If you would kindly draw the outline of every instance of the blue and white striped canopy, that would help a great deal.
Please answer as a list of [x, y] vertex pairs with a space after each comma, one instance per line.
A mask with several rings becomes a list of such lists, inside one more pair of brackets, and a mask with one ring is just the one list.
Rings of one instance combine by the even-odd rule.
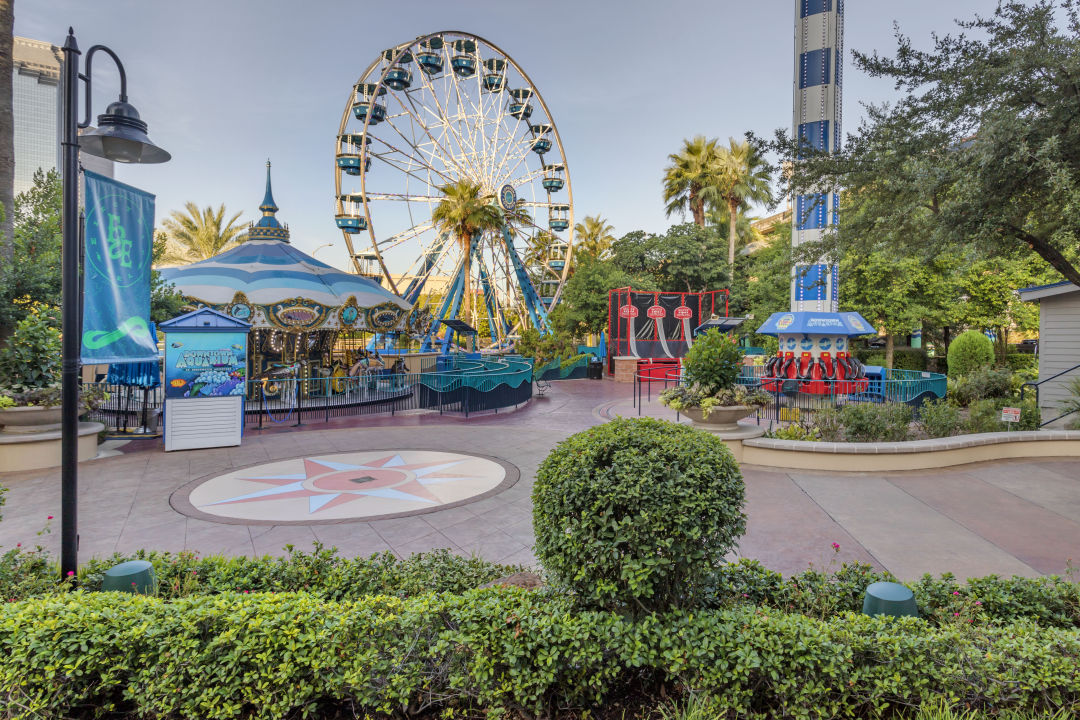
[[410, 304], [368, 278], [343, 272], [317, 260], [281, 240], [251, 240], [212, 258], [185, 266], [161, 269], [161, 275], [184, 295], [211, 305], [222, 305], [232, 301], [237, 292], [244, 292], [249, 302], [259, 305], [268, 305], [299, 297], [333, 308], [345, 304], [349, 296], [355, 297], [357, 306], [362, 309], [392, 303], [405, 310], [411, 310]]

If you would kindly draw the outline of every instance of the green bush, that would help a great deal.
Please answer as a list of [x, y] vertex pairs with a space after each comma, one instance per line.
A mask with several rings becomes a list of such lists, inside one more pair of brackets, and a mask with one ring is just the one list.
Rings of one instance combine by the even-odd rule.
[[929, 438], [937, 438], [954, 436], [963, 432], [965, 425], [958, 406], [944, 398], [925, 402], [918, 410], [918, 424]]
[[[1042, 419], [1039, 409], [1035, 404], [1033, 396], [1023, 403], [1016, 397], [1009, 398], [990, 398], [979, 400], [971, 404], [968, 411], [967, 432], [972, 433], [999, 432], [1011, 430], [1038, 430]], [[1019, 407], [1021, 410], [1020, 423], [1006, 423], [1001, 420], [1001, 410], [1005, 407]]]
[[[229, 557], [217, 555], [202, 557], [190, 550], [177, 553], [146, 551], [91, 559], [79, 569], [79, 585], [86, 590], [100, 590], [104, 571], [119, 563], [134, 559], [148, 560], [153, 564], [158, 582], [158, 595], [167, 598], [234, 592], [278, 592], [305, 591], [332, 600], [354, 599], [369, 595], [410, 596], [433, 592], [461, 592], [521, 570], [520, 566], [501, 565], [476, 558], [462, 558], [443, 549], [415, 555], [401, 561], [388, 552], [364, 558], [348, 558], [317, 544], [311, 553], [292, 550], [283, 557]], [[23, 550], [17, 548], [0, 557], [0, 597], [6, 599], [21, 598], [66, 589], [66, 585], [57, 586], [58, 568], [39, 550]]]
[[728, 335], [712, 329], [694, 339], [693, 346], [688, 350], [683, 362], [684, 377], [689, 384], [699, 386], [705, 395], [711, 395], [734, 386], [741, 370], [742, 362], [742, 354], [736, 344]]
[[0, 350], [0, 381], [11, 391], [4, 394], [22, 393], [58, 385], [61, 379], [61, 340], [59, 315], [56, 309], [37, 303], [26, 305], [26, 315], [16, 324], [13, 334], [5, 340], [6, 344]]
[[854, 403], [843, 406], [839, 412], [839, 420], [843, 427], [843, 440], [849, 442], [869, 442], [902, 441], [908, 438], [913, 417], [912, 409], [904, 403]]
[[834, 408], [827, 408], [814, 412], [811, 421], [814, 428], [818, 430], [821, 440], [827, 442], [838, 442], [843, 441], [843, 427], [840, 414], [838, 410]]
[[[927, 370], [928, 358], [926, 350], [922, 348], [894, 347], [894, 369], [900, 369], [922, 371]], [[865, 364], [883, 366], [885, 365], [885, 355], [884, 350], [877, 348], [859, 348], [855, 352], [857, 358]]]
[[0, 691], [7, 719], [93, 717], [277, 720], [288, 717], [458, 717], [501, 716], [552, 717], [559, 711], [579, 715], [608, 706], [632, 687], [647, 697], [665, 681], [707, 704], [710, 717], [789, 718], [875, 717], [942, 701], [999, 712], [1016, 708], [1038, 713], [1073, 707], [1080, 701], [1080, 636], [1073, 628], [1042, 627], [1028, 620], [994, 627], [964, 614], [940, 625], [913, 618], [873, 618], [846, 611], [824, 620], [769, 608], [738, 607], [630, 617], [612, 612], [577, 612], [564, 600], [519, 590], [493, 589], [404, 599], [379, 597], [340, 603], [301, 593], [228, 594], [167, 600], [141, 596], [79, 593], [0, 605]]
[[953, 398], [963, 407], [967, 407], [976, 401], [988, 398], [1007, 398], [1013, 393], [1012, 375], [1009, 370], [984, 367], [969, 374], [957, 377], [952, 393]]
[[725, 444], [710, 433], [655, 419], [618, 419], [572, 436], [559, 444], [539, 466], [532, 495], [536, 556], [557, 583], [569, 589], [587, 606], [635, 612], [694, 604], [710, 573], [745, 530], [744, 485], [739, 468]]
[[1022, 353], [1013, 353], [1006, 354], [1005, 365], [1014, 372], [1024, 374], [1027, 379], [1033, 379], [1038, 377], [1038, 356], [1034, 354]]
[[992, 341], [978, 330], [968, 330], [958, 336], [949, 346], [947, 355], [948, 373], [950, 377], [969, 375], [977, 370], [991, 366], [994, 361], [994, 351]]

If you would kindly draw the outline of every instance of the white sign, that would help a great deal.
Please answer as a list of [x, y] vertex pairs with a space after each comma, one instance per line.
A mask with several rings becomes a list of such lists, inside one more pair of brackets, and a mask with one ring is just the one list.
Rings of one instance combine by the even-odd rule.
[[1021, 418], [1021, 409], [1012, 407], [1003, 407], [1001, 413], [1001, 421], [1006, 422], [1019, 422]]

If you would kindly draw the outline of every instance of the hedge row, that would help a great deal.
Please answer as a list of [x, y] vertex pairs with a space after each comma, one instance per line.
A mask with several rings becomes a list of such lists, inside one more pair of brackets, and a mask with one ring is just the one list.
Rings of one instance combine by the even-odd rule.
[[[927, 370], [928, 358], [926, 350], [921, 348], [894, 347], [894, 368], [899, 369], [922, 371]], [[856, 357], [865, 364], [884, 366], [885, 354], [884, 350], [880, 348], [859, 348], [855, 350]]]
[[[214, 594], [303, 591], [324, 599], [343, 601], [378, 595], [407, 597], [436, 592], [461, 593], [522, 569], [435, 551], [400, 560], [386, 553], [365, 558], [344, 558], [334, 551], [318, 547], [314, 553], [295, 552], [283, 557], [250, 558], [213, 556], [199, 557], [192, 553], [142, 552], [89, 562], [80, 570], [80, 586], [88, 591], [101, 588], [101, 573], [110, 566], [128, 559], [143, 558], [153, 562], [159, 582], [159, 596], [166, 599]], [[949, 574], [938, 578], [927, 576], [916, 582], [909, 582], [924, 617], [932, 624], [950, 624], [959, 613], [983, 623], [1004, 623], [1027, 619], [1045, 627], [1080, 629], [1080, 584], [1058, 577], [975, 578], [962, 583]], [[837, 568], [811, 569], [787, 578], [753, 560], [744, 559], [720, 566], [701, 600], [704, 609], [729, 609], [739, 606], [761, 606], [823, 619], [861, 608], [865, 588], [872, 583], [897, 579], [864, 564], [845, 564]], [[71, 587], [57, 582], [57, 566], [35, 552], [12, 552], [0, 558], [0, 598], [11, 601], [52, 594]]]
[[[399, 560], [389, 552], [351, 559], [316, 542], [311, 553], [287, 548], [290, 552], [282, 557], [266, 556], [255, 558], [214, 555], [204, 556], [188, 551], [178, 553], [146, 551], [92, 559], [80, 568], [78, 585], [87, 590], [100, 590], [103, 572], [126, 560], [145, 559], [153, 564], [158, 582], [158, 595], [169, 598], [226, 592], [272, 592], [306, 591], [331, 600], [348, 600], [370, 595], [406, 596], [432, 592], [461, 592], [521, 570], [520, 566], [499, 565], [476, 557], [464, 558], [441, 549]], [[54, 562], [41, 552], [14, 549], [0, 557], [0, 597], [10, 601], [70, 588], [68, 584], [57, 584], [59, 573]]]
[[340, 603], [305, 594], [227, 594], [170, 599], [112, 594], [66, 594], [0, 606], [0, 701], [4, 718], [76, 718], [104, 714], [132, 717], [276, 719], [295, 716], [444, 714], [517, 713], [532, 717], [600, 707], [633, 686], [652, 693], [662, 685], [707, 699], [713, 716], [816, 718], [865, 716], [943, 698], [957, 706], [993, 709], [1055, 710], [1080, 704], [1080, 636], [1074, 631], [1023, 624], [981, 627], [964, 622], [939, 627], [911, 618], [896, 620], [844, 614], [827, 621], [773, 610], [738, 609], [647, 615], [633, 621], [609, 612], [575, 612], [567, 602], [525, 591], [492, 589], [406, 598], [375, 597]]

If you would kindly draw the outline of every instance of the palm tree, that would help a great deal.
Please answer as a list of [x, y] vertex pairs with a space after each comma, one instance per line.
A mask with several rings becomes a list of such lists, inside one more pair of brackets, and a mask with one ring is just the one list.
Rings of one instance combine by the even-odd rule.
[[14, 0], [0, 0], [0, 257], [11, 259], [13, 250], [14, 216], [14, 171], [13, 66], [13, 42]]
[[463, 253], [464, 295], [467, 301], [465, 320], [472, 325], [474, 298], [472, 292], [471, 265], [473, 241], [487, 232], [501, 228], [507, 222], [504, 214], [494, 202], [494, 195], [484, 193], [480, 185], [468, 180], [460, 180], [438, 188], [444, 196], [432, 212], [431, 220], [439, 231], [454, 236]]
[[162, 225], [168, 237], [169, 247], [161, 261], [168, 263], [190, 263], [211, 258], [245, 241], [244, 225], [236, 223], [242, 213], [238, 212], [225, 222], [225, 207], [222, 203], [216, 211], [210, 206], [200, 209], [194, 202], [186, 202], [184, 212], [174, 211], [163, 221]]
[[739, 142], [729, 137], [729, 148], [721, 150], [721, 163], [723, 170], [723, 179], [719, 189], [728, 210], [729, 228], [729, 247], [728, 258], [729, 266], [733, 266], [738, 233], [737, 226], [739, 211], [749, 209], [751, 202], [767, 203], [772, 201], [769, 183], [770, 178], [768, 168], [756, 150], [748, 141]]
[[614, 228], [601, 216], [586, 216], [581, 223], [575, 224], [575, 236], [577, 240], [576, 252], [599, 260], [607, 253], [615, 239], [613, 234]]
[[705, 206], [719, 204], [723, 199], [719, 191], [723, 183], [724, 171], [720, 149], [716, 139], [708, 139], [701, 135], [685, 141], [681, 152], [669, 155], [671, 163], [665, 170], [663, 181], [665, 209], [667, 216], [677, 213], [684, 214], [689, 208], [694, 223], [703, 228], [705, 224]]

